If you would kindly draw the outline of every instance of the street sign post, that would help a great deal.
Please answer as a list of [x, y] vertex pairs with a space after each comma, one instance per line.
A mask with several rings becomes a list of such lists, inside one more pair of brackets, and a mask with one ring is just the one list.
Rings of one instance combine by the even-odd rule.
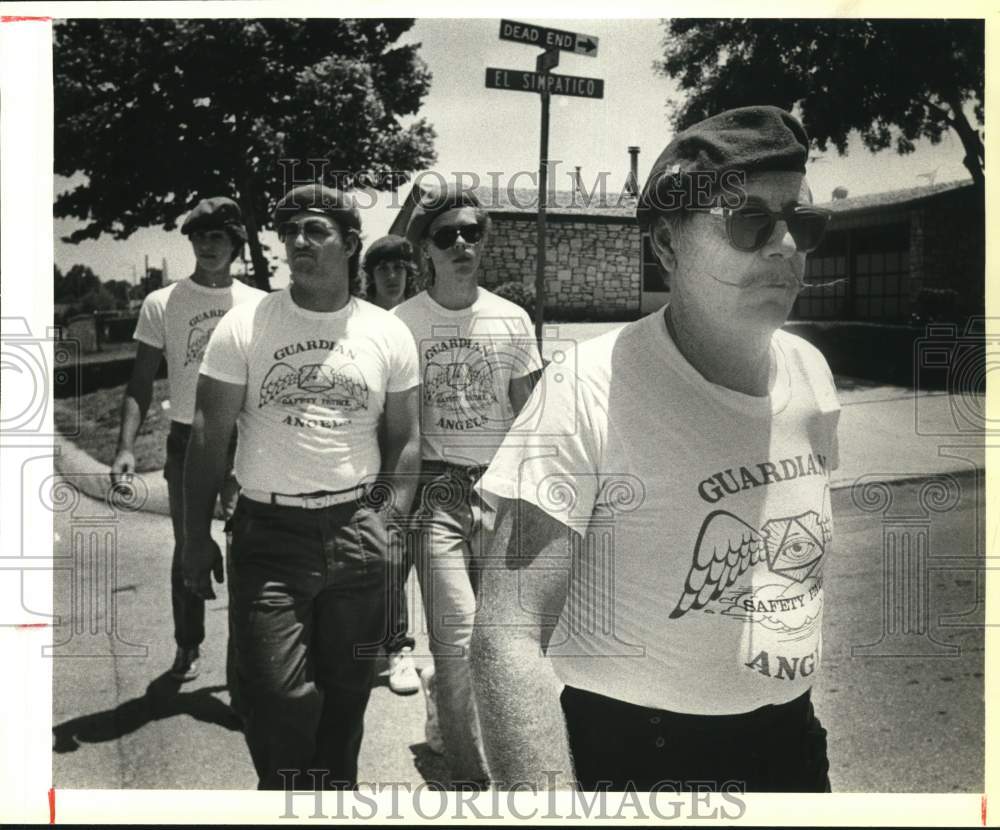
[[550, 47], [544, 52], [538, 55], [536, 59], [536, 72], [541, 73], [546, 72], [558, 66], [559, 62], [560, 54], [557, 48]]
[[508, 20], [500, 20], [500, 39], [521, 43], [546, 49], [552, 48], [596, 58], [600, 39], [593, 36]]
[[539, 94], [541, 106], [540, 150], [537, 227], [535, 331], [540, 353], [542, 350], [542, 327], [544, 318], [548, 157], [549, 109], [551, 94], [597, 99], [604, 98], [604, 79], [552, 74], [550, 70], [558, 65], [561, 50], [596, 58], [599, 41], [597, 37], [502, 19], [499, 35], [501, 39], [536, 46], [546, 50], [536, 58], [536, 72], [491, 67], [486, 69], [485, 87], [511, 91], [535, 92]]

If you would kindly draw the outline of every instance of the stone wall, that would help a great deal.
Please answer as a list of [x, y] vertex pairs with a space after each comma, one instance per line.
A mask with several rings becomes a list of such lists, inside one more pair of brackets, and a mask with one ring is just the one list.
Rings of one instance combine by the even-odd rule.
[[[609, 319], [631, 319], [638, 315], [640, 300], [640, 233], [635, 223], [578, 220], [568, 221], [551, 216], [547, 218], [546, 239], [546, 314], [574, 318]], [[509, 281], [516, 281], [533, 287], [535, 282], [537, 225], [534, 217], [515, 217], [493, 216], [492, 230], [481, 268], [480, 282], [490, 288]]]

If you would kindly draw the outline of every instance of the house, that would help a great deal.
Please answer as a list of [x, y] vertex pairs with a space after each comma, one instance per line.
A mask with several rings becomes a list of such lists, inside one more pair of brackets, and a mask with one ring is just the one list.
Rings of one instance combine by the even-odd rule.
[[793, 319], [826, 319], [904, 323], [915, 314], [919, 317], [940, 316], [962, 318], [985, 313], [985, 221], [983, 192], [967, 180], [834, 200], [823, 205], [834, 213], [822, 245], [807, 258], [806, 282], [841, 281], [836, 284], [802, 292], [793, 311]]
[[[824, 242], [807, 260], [806, 281], [825, 284], [802, 292], [793, 310], [791, 319], [867, 321], [902, 324], [917, 316], [965, 317], [984, 313], [985, 282], [984, 277], [985, 232], [983, 193], [969, 181], [958, 181], [850, 198], [838, 198], [821, 205], [834, 212]], [[661, 307], [669, 299], [669, 281], [653, 254], [648, 234], [640, 234], [635, 218], [635, 188], [622, 193], [589, 192], [578, 184], [575, 190], [550, 192], [547, 209], [545, 288], [547, 316], [557, 319], [632, 319]], [[537, 192], [495, 185], [474, 188], [494, 223], [480, 273], [480, 283], [490, 289], [510, 280], [535, 285], [537, 225]], [[418, 184], [408, 195], [389, 232], [402, 235], [417, 197]], [[635, 181], [636, 151], [632, 153], [630, 183]]]

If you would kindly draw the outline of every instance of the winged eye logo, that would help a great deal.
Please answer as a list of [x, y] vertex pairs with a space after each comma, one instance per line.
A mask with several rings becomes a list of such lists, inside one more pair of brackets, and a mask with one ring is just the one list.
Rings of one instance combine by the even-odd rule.
[[484, 412], [497, 402], [492, 367], [481, 355], [478, 360], [472, 361], [431, 362], [426, 366], [424, 376], [424, 401], [426, 405], [451, 411], [460, 416]]
[[184, 367], [192, 363], [200, 363], [209, 340], [214, 329], [205, 329], [195, 326], [189, 332]]
[[278, 362], [267, 372], [260, 389], [258, 408], [264, 407], [276, 400], [280, 403], [290, 403], [288, 399], [292, 393], [301, 391], [319, 396], [319, 403], [351, 411], [367, 409], [369, 390], [366, 382], [357, 367], [352, 364], [336, 367], [325, 364], [309, 364], [297, 369], [284, 362]]
[[831, 520], [828, 514], [821, 516], [813, 510], [790, 517], [768, 520], [760, 532], [729, 511], [720, 510], [711, 512], [704, 520], [697, 539], [692, 563], [681, 598], [669, 617], [675, 620], [693, 608], [699, 609], [722, 596], [723, 592], [751, 567], [765, 560], [770, 571], [800, 583], [820, 574], [823, 554], [832, 537]]

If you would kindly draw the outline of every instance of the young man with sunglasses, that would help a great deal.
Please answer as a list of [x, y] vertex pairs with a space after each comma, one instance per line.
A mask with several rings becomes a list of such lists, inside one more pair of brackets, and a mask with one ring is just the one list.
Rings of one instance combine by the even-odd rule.
[[[164, 471], [175, 540], [171, 571], [171, 595], [176, 653], [168, 676], [181, 683], [195, 679], [200, 673], [200, 647], [205, 637], [205, 601], [187, 590], [183, 581], [181, 556], [183, 535], [183, 468], [194, 412], [196, 383], [203, 353], [216, 324], [229, 309], [243, 303], [257, 303], [266, 294], [231, 278], [231, 264], [239, 255], [247, 237], [238, 203], [224, 196], [201, 199], [182, 223], [181, 233], [189, 237], [195, 258], [195, 269], [191, 276], [150, 293], [143, 302], [135, 332], [137, 350], [133, 373], [124, 396], [118, 448], [110, 470], [112, 484], [135, 471], [134, 441], [150, 404], [154, 380], [165, 356], [167, 362], [170, 398], [170, 423]], [[230, 514], [235, 504], [237, 486], [231, 470], [236, 438], [234, 434], [220, 496], [225, 514]], [[229, 693], [236, 696], [232, 684]]]
[[781, 329], [802, 285], [806, 253], [819, 244], [827, 216], [813, 208], [804, 175], [809, 141], [797, 119], [775, 107], [751, 107], [722, 113], [678, 133], [655, 162], [638, 204], [638, 218], [672, 283], [671, 302], [664, 310], [578, 346], [573, 382], [551, 365], [535, 393], [545, 396], [544, 414], [533, 435], [515, 426], [479, 485], [484, 498], [496, 505], [495, 534], [485, 568], [472, 652], [490, 766], [499, 785], [528, 781], [540, 786], [656, 790], [824, 791], [829, 788], [825, 735], [809, 698], [820, 662], [824, 561], [833, 540], [828, 475], [837, 464], [838, 403], [832, 377], [820, 352]]
[[434, 689], [441, 736], [454, 780], [483, 783], [487, 778], [469, 664], [469, 648], [475, 611], [481, 538], [481, 510], [470, 492], [530, 394], [541, 364], [529, 316], [519, 307], [478, 285], [478, 275], [491, 221], [474, 193], [454, 187], [426, 194], [413, 209], [406, 236], [424, 256], [433, 281], [427, 289], [393, 310], [409, 328], [417, 344], [422, 382], [421, 401], [422, 462], [425, 475], [418, 515], [410, 530], [422, 536], [416, 558], [427, 617], [435, 671]]
[[[210, 496], [222, 472], [223, 449], [237, 421], [240, 429], [235, 472], [243, 490], [234, 515], [231, 570], [232, 626], [246, 737], [262, 789], [354, 787], [357, 780], [357, 762], [378, 647], [386, 635], [387, 558], [400, 546], [390, 539], [390, 526], [409, 509], [419, 468], [417, 356], [409, 330], [391, 314], [351, 294], [360, 259], [360, 215], [349, 196], [318, 183], [293, 189], [277, 205], [274, 216], [291, 270], [290, 288], [270, 294], [253, 309], [236, 309], [217, 326], [203, 361], [186, 470], [186, 513], [185, 580], [202, 597], [213, 598], [212, 573], [220, 580], [219, 552], [209, 536]], [[380, 513], [372, 509], [386, 492], [394, 493]]]

